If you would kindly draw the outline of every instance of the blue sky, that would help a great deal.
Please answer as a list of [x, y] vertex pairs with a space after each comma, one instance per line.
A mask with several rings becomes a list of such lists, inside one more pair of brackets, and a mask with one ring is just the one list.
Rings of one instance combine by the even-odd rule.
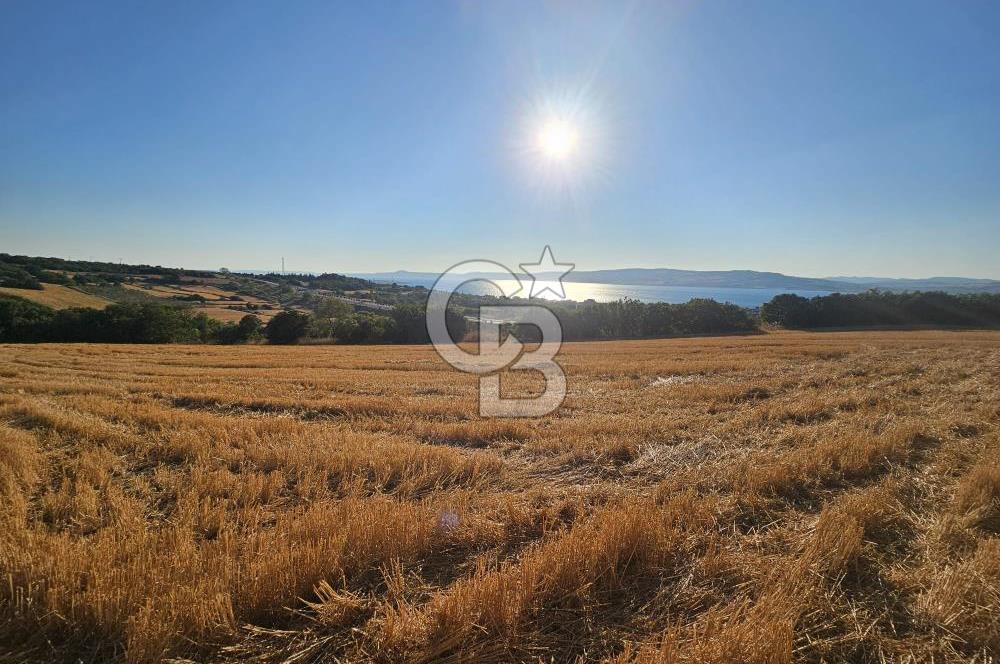
[[[801, 275], [1000, 276], [1000, 3], [992, 2], [508, 2], [40, 2], [0, 3], [0, 251], [198, 267], [277, 268], [283, 255], [290, 269], [338, 271], [441, 270], [462, 259], [488, 258], [511, 264], [536, 260], [543, 244], [580, 268], [635, 267], [772, 270]], [[540, 119], [552, 111], [571, 116], [583, 148], [563, 165], [545, 165], [531, 149]]]

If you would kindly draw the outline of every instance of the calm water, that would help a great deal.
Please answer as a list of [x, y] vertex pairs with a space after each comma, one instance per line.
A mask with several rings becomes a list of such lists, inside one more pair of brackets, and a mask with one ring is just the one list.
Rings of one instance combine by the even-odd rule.
[[[645, 302], [683, 303], [696, 298], [705, 298], [746, 307], [757, 307], [782, 293], [793, 293], [806, 297], [811, 297], [830, 294], [824, 291], [745, 288], [711, 288], [641, 285], [628, 285], [581, 282], [563, 282], [567, 299], [578, 301], [590, 299], [601, 302], [630, 298]], [[466, 283], [460, 290], [472, 294], [499, 294], [496, 288], [483, 281]], [[417, 277], [405, 280], [405, 285], [431, 287], [435, 279]], [[531, 281], [529, 277], [523, 283], [525, 291], [517, 295], [526, 297]], [[497, 280], [506, 288], [513, 286], [512, 280]], [[547, 292], [543, 295], [548, 299], [556, 299]]]

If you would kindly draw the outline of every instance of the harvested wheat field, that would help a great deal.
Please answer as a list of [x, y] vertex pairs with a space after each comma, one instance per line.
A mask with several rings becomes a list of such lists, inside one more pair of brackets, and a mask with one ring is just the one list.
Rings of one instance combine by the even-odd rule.
[[193, 311], [206, 314], [209, 317], [222, 322], [238, 322], [244, 317], [248, 315], [256, 315], [261, 321], [265, 323], [279, 313], [282, 309], [262, 310], [255, 310], [253, 311], [236, 309], [225, 306], [203, 306], [193, 308]]
[[[1000, 646], [1000, 333], [874, 332], [569, 344], [558, 357], [569, 375], [569, 396], [560, 412], [539, 420], [481, 420], [477, 415], [476, 378], [454, 372], [425, 347], [282, 347], [41, 345], [0, 347], [0, 641], [8, 661], [415, 662], [773, 662], [988, 661]], [[535, 379], [510, 380], [512, 390], [538, 389]]]
[[56, 309], [62, 309], [74, 307], [78, 307], [102, 309], [111, 304], [110, 300], [66, 286], [55, 284], [43, 283], [41, 290], [34, 289], [8, 288], [4, 287], [0, 288], [0, 295], [10, 295], [20, 297]]

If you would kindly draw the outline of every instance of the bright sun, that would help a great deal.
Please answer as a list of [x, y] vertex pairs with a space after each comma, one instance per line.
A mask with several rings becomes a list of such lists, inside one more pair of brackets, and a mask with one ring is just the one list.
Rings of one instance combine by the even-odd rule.
[[560, 119], [552, 119], [542, 125], [537, 135], [537, 142], [538, 148], [543, 156], [552, 161], [565, 161], [575, 152], [579, 138], [577, 130], [572, 124]]

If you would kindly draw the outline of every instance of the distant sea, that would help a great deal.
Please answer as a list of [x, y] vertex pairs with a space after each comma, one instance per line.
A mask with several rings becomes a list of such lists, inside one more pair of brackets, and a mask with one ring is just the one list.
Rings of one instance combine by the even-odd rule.
[[[685, 303], [692, 299], [702, 298], [735, 304], [744, 307], [755, 308], [782, 293], [792, 293], [805, 297], [828, 295], [827, 291], [748, 288], [725, 288], [640, 285], [629, 285], [563, 281], [567, 299], [577, 301], [592, 299], [601, 303], [628, 298], [646, 302]], [[402, 285], [431, 287], [436, 279], [415, 275], [401, 276], [393, 279], [373, 279], [378, 282], [387, 283], [396, 282]], [[497, 289], [482, 281], [474, 281], [464, 285], [459, 291], [467, 293], [481, 295], [499, 295]], [[522, 281], [525, 290], [517, 294], [526, 298], [532, 281], [528, 278]], [[506, 288], [513, 285], [512, 280], [496, 280]], [[548, 299], [555, 299], [547, 292], [543, 295]]]

